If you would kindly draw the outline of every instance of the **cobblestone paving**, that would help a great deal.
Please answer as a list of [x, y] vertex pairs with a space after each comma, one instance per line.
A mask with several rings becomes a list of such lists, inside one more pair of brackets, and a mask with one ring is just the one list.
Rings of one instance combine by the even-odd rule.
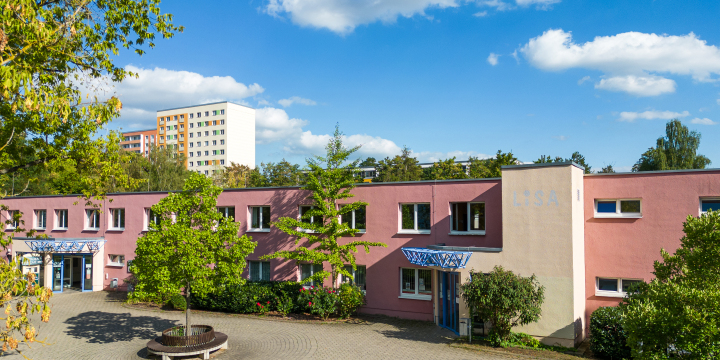
[[[247, 317], [208, 313], [193, 313], [193, 322], [214, 326], [216, 330], [229, 335], [229, 349], [215, 359], [383, 359], [514, 359], [514, 356], [476, 353], [446, 345], [454, 334], [431, 323], [403, 320], [385, 317], [370, 317], [366, 324], [318, 324], [258, 319]], [[50, 323], [39, 325], [40, 334], [39, 339], [47, 338], [48, 346], [35, 345], [23, 353], [32, 359], [140, 359], [148, 357], [144, 348], [147, 341], [159, 335], [161, 330], [180, 324], [184, 321], [184, 313], [133, 309], [127, 308], [104, 292], [58, 294], [52, 298], [53, 310]], [[7, 359], [22, 359], [17, 355], [11, 355]]]

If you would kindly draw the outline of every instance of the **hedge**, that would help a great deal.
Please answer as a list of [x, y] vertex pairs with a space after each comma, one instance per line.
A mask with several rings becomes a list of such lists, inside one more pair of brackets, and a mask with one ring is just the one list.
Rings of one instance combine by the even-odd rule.
[[600, 307], [591, 314], [590, 323], [590, 338], [591, 344], [590, 348], [594, 355], [599, 358], [615, 360], [631, 358], [631, 351], [627, 344], [627, 334], [621, 323], [623, 315], [623, 306], [615, 307]]

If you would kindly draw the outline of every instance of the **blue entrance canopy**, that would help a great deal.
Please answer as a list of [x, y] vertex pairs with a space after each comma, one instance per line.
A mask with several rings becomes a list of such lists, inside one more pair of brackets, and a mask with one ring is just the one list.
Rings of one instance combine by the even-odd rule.
[[107, 240], [93, 239], [52, 239], [50, 240], [25, 240], [25, 243], [35, 252], [68, 252], [72, 253], [87, 252], [97, 252], [104, 244]]
[[425, 248], [413, 247], [409, 247], [405, 248], [400, 248], [409, 261], [413, 264], [423, 266], [435, 266], [443, 268], [449, 268], [453, 269], [464, 268], [469, 260], [472, 252], [455, 251], [433, 250]]

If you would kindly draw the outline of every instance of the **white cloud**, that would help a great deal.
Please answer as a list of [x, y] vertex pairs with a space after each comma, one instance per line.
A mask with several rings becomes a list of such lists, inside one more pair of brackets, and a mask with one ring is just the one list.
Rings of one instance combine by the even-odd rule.
[[706, 118], [695, 118], [691, 120], [692, 125], [693, 124], [708, 125], [713, 125], [717, 124], [717, 122], [710, 120], [712, 119]]
[[516, 0], [516, 3], [520, 6], [532, 6], [530, 5], [546, 6], [557, 3], [558, 3], [562, 0]]
[[683, 118], [688, 116], [691, 114], [687, 111], [684, 111], [681, 113], [669, 111], [660, 111], [651, 110], [643, 112], [620, 112], [618, 120], [619, 121], [633, 122], [638, 119], [652, 120], [656, 119], [667, 120], [678, 118]]
[[313, 106], [317, 104], [316, 102], [310, 99], [307, 99], [296, 96], [293, 96], [287, 99], [282, 99], [277, 102], [284, 107], [288, 107], [292, 105], [294, 103], [296, 103], [304, 105]]
[[718, 105], [720, 105], [720, 99], [715, 100], [717, 101]]
[[568, 139], [568, 137], [566, 136], [561, 135], [559, 136], [553, 136], [553, 138], [560, 141], [564, 141]]
[[490, 54], [487, 59], [487, 62], [493, 66], [497, 65], [498, 64], [498, 60], [500, 55], [494, 53], [490, 53]]
[[547, 71], [559, 71], [574, 68], [582, 68], [602, 71], [607, 75], [595, 86], [600, 89], [626, 92], [640, 96], [652, 96], [675, 91], [675, 81], [657, 75], [664, 74], [691, 76], [695, 81], [706, 82], [716, 81], [720, 71], [720, 49], [700, 39], [693, 33], [681, 36], [661, 35], [636, 32], [628, 32], [610, 36], [600, 36], [582, 44], [573, 43], [572, 33], [557, 29], [545, 31], [542, 35], [531, 39], [520, 50], [533, 66]]
[[590, 76], [585, 76], [579, 80], [578, 81], [578, 85], [580, 85], [587, 81], [589, 81], [591, 79]]
[[256, 143], [263, 144], [271, 142], [297, 138], [302, 132], [302, 127], [307, 125], [308, 121], [302, 119], [290, 118], [284, 110], [270, 107], [256, 109]]
[[555, 4], [560, 2], [562, 0], [515, 0], [515, 5], [512, 5], [509, 1], [495, 0], [480, 0], [476, 2], [480, 5], [496, 8], [497, 11], [503, 11], [510, 10], [514, 9], [518, 7], [528, 7], [534, 5], [539, 9], [546, 10], [550, 8], [550, 5]]
[[473, 14], [473, 16], [478, 17], [485, 17], [489, 14], [488, 13], [487, 11], [480, 11], [482, 12], [477, 12]]

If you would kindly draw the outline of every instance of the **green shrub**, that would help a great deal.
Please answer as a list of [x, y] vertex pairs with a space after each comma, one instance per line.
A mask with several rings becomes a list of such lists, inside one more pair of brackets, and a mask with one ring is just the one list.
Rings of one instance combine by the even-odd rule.
[[308, 289], [301, 289], [298, 301], [305, 305], [306, 310], [311, 313], [319, 316], [323, 319], [327, 319], [332, 314], [336, 311], [336, 307], [338, 302], [338, 296], [337, 291], [331, 288], [317, 287], [314, 286]]
[[345, 283], [340, 286], [338, 294], [337, 310], [336, 311], [339, 316], [344, 319], [356, 313], [359, 308], [365, 303], [365, 297], [359, 287]]
[[627, 344], [627, 335], [621, 323], [623, 315], [623, 306], [616, 307], [603, 307], [599, 308], [592, 313], [590, 319], [590, 349], [596, 357], [604, 359], [631, 359], [631, 351]]
[[263, 304], [267, 311], [271, 311], [276, 298], [284, 296], [290, 298], [293, 304], [292, 312], [305, 310], [297, 306], [297, 297], [302, 286], [297, 282], [273, 282], [265, 281], [263, 282], [248, 282], [244, 285], [231, 287], [222, 288], [218, 293], [212, 294], [201, 298], [197, 297], [192, 297], [192, 305], [194, 308], [235, 313], [254, 313], [258, 312], [257, 302]]
[[284, 317], [291, 312], [292, 312], [295, 307], [295, 305], [292, 299], [289, 295], [283, 294], [275, 299], [275, 307], [278, 312]]
[[170, 297], [170, 298], [168, 303], [175, 309], [185, 311], [187, 308], [186, 298], [179, 294], [175, 294]]

